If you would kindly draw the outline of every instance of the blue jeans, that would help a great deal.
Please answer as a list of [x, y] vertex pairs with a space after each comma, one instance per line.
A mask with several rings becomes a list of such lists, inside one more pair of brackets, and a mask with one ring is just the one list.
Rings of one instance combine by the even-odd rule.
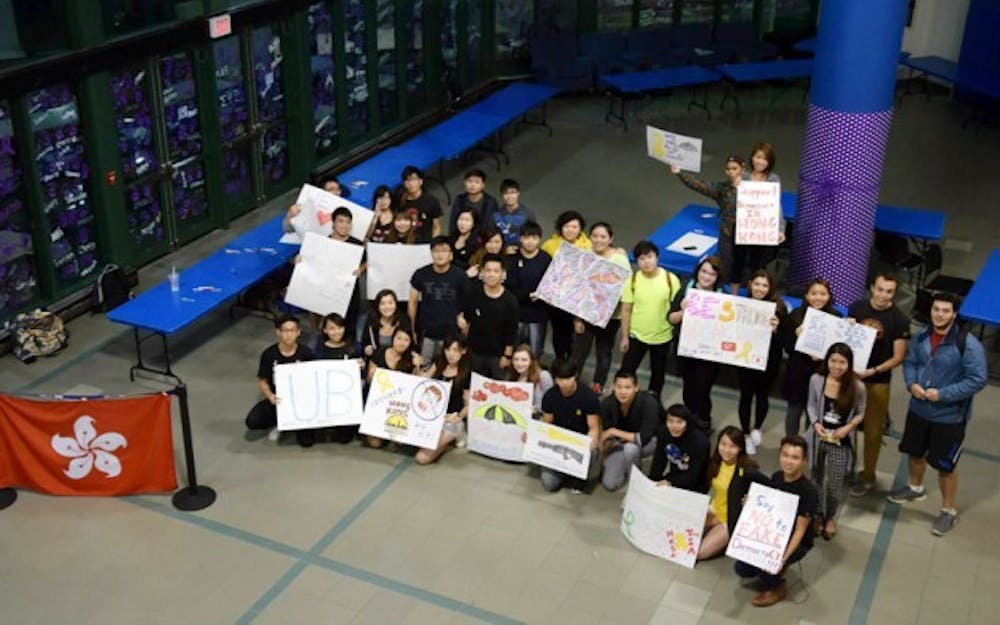
[[538, 358], [540, 358], [543, 352], [546, 336], [546, 330], [547, 324], [544, 322], [522, 322], [518, 324], [517, 343], [527, 343]]
[[784, 572], [788, 566], [802, 559], [808, 551], [801, 543], [798, 548], [791, 554], [782, 570], [777, 574], [771, 574], [751, 565], [739, 561], [735, 562], [735, 573], [742, 578], [748, 578], [759, 577], [762, 583], [764, 590], [772, 590], [778, 587], [784, 580]]

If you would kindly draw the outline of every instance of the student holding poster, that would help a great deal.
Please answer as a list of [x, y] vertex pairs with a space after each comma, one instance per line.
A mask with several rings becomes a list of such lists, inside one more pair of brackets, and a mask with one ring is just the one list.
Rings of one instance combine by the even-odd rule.
[[[313, 356], [312, 350], [298, 342], [301, 333], [299, 321], [296, 317], [289, 315], [277, 319], [275, 323], [275, 331], [278, 341], [264, 350], [260, 358], [257, 376], [258, 387], [265, 398], [253, 405], [244, 422], [249, 431], [268, 431], [268, 439], [276, 442], [281, 434], [277, 429], [277, 404], [282, 400], [275, 394], [274, 367], [278, 365], [311, 360]], [[306, 447], [313, 445], [312, 431], [305, 435], [301, 429], [297, 434], [301, 446]]]
[[468, 410], [469, 388], [471, 373], [468, 356], [468, 341], [460, 335], [450, 335], [444, 339], [442, 352], [433, 363], [427, 373], [428, 377], [450, 383], [451, 387], [445, 420], [438, 445], [435, 450], [420, 449], [416, 454], [415, 459], [418, 464], [424, 465], [432, 463], [441, 456], [453, 441], [456, 447], [461, 448], [465, 446], [465, 422]]
[[[767, 142], [758, 142], [752, 146], [749, 159], [750, 167], [743, 172], [743, 180], [747, 181], [780, 183], [780, 177], [774, 170], [776, 158], [773, 146]], [[747, 269], [754, 271], [765, 266], [777, 256], [777, 247], [750, 247]], [[779, 222], [778, 244], [782, 244], [785, 240], [786, 221], [781, 214]]]
[[786, 415], [785, 432], [787, 436], [798, 434], [800, 430], [801, 420], [807, 401], [810, 378], [816, 371], [822, 359], [812, 357], [795, 350], [796, 339], [803, 333], [803, 324], [808, 307], [833, 315], [841, 316], [833, 306], [833, 298], [829, 283], [820, 277], [807, 283], [803, 304], [790, 313], [788, 321], [783, 328], [782, 341], [784, 348], [788, 355], [784, 384], [784, 398], [788, 403]]
[[[767, 367], [763, 372], [743, 367], [736, 368], [740, 391], [738, 406], [739, 421], [744, 433], [747, 437], [747, 449], [749, 454], [754, 455], [762, 440], [761, 428], [769, 410], [769, 395], [774, 382], [780, 370], [782, 359], [782, 344], [780, 338], [781, 328], [788, 316], [786, 307], [777, 295], [775, 281], [768, 271], [762, 269], [755, 272], [750, 280], [748, 294], [753, 299], [776, 303], [775, 314], [771, 319], [772, 335], [769, 345]], [[754, 411], [754, 420], [751, 428], [751, 407]]]
[[742, 501], [752, 482], [767, 483], [767, 476], [760, 472], [756, 463], [746, 453], [745, 437], [740, 429], [734, 426], [726, 426], [720, 432], [715, 450], [709, 461], [707, 476], [710, 487], [710, 504], [703, 536], [698, 555], [698, 561], [718, 557], [724, 553], [731, 537], [742, 506]]
[[[294, 228], [292, 224], [292, 219], [299, 215], [303, 207], [296, 203], [289, 206], [283, 219], [283, 230], [286, 232], [294, 232]], [[335, 196], [342, 196], [342, 190], [337, 178], [333, 176], [327, 176], [322, 179], [320, 186], [323, 190]]]
[[[678, 356], [677, 361], [678, 371], [683, 380], [683, 401], [695, 414], [701, 427], [707, 431], [711, 429], [713, 404], [711, 398], [711, 390], [718, 375], [720, 363], [690, 357]], [[709, 256], [700, 262], [695, 270], [695, 277], [687, 282], [682, 289], [677, 292], [672, 303], [668, 317], [670, 323], [680, 328], [690, 304], [692, 314], [696, 314], [697, 310], [695, 302], [698, 298], [689, 298], [689, 293], [696, 292], [699, 297], [722, 291], [723, 277], [721, 260], [715, 256]]]
[[735, 572], [742, 578], [759, 578], [763, 588], [751, 601], [752, 605], [759, 607], [767, 607], [782, 601], [787, 595], [787, 584], [784, 577], [784, 573], [788, 566], [802, 559], [814, 545], [810, 526], [817, 510], [817, 493], [815, 487], [804, 475], [804, 469], [806, 462], [806, 441], [800, 436], [782, 438], [779, 462], [781, 469], [772, 476], [770, 484], [772, 488], [797, 496], [798, 502], [795, 524], [788, 543], [783, 552], [782, 565], [777, 573], [766, 572], [754, 566], [739, 561], [735, 562]]
[[[377, 368], [387, 369], [410, 374], [414, 374], [421, 363], [420, 355], [414, 352], [412, 338], [408, 327], [397, 326], [392, 332], [390, 345], [377, 348], [369, 362], [366, 380], [370, 386]], [[370, 435], [366, 438], [370, 447], [379, 448], [385, 443], [384, 439]]]
[[[360, 357], [360, 348], [355, 342], [347, 340], [347, 325], [345, 319], [337, 313], [332, 313], [325, 317], [322, 326], [322, 331], [325, 338], [315, 355], [317, 359], [328, 360], [345, 360], [356, 359], [360, 366], [358, 372], [359, 378], [363, 372], [363, 362]], [[343, 444], [347, 444], [353, 441], [358, 431], [358, 426], [352, 425], [348, 426], [339, 426], [332, 428], [332, 437], [334, 441]]]
[[571, 359], [559, 359], [554, 362], [551, 369], [556, 385], [545, 394], [542, 403], [542, 420], [562, 428], [590, 436], [592, 441], [591, 446], [590, 464], [586, 481], [542, 467], [540, 477], [543, 487], [550, 492], [556, 492], [565, 484], [569, 483], [572, 494], [581, 494], [586, 486], [586, 482], [595, 477], [600, 467], [600, 458], [599, 447], [601, 435], [601, 421], [598, 396], [592, 391], [579, 383], [578, 376], [579, 372], [578, 365]]
[[745, 163], [740, 156], [729, 156], [725, 162], [726, 181], [710, 182], [698, 176], [682, 171], [678, 166], [671, 166], [670, 171], [679, 177], [684, 185], [699, 193], [715, 200], [720, 209], [720, 216], [718, 242], [718, 253], [721, 258], [722, 271], [732, 282], [731, 294], [737, 294], [747, 266], [747, 255], [750, 251], [748, 246], [735, 246], [735, 237], [736, 209], [738, 188], [743, 176]]

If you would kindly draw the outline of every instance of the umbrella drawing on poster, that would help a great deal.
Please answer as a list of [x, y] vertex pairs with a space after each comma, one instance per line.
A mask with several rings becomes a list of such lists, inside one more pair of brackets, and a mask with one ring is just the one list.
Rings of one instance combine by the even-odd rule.
[[630, 277], [630, 270], [600, 257], [593, 253], [562, 242], [558, 251], [539, 283], [536, 292], [538, 298], [591, 324], [604, 328], [611, 318], [620, 299], [625, 280]]
[[506, 461], [522, 461], [524, 445], [522, 437], [531, 418], [533, 386], [529, 383], [498, 381], [473, 373], [471, 378], [468, 425], [468, 450]]

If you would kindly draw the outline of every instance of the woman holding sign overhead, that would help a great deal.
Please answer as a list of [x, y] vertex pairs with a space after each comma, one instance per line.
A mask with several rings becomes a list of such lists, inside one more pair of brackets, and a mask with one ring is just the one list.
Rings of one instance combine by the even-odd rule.
[[813, 476], [819, 491], [819, 513], [816, 530], [828, 541], [837, 533], [835, 520], [843, 495], [845, 476], [851, 465], [853, 453], [851, 434], [863, 421], [866, 403], [866, 388], [853, 370], [853, 353], [850, 347], [844, 343], [835, 343], [829, 347], [823, 363], [810, 380], [807, 409], [811, 429], [807, 438], [812, 441], [813, 459]]
[[670, 165], [670, 171], [678, 177], [684, 185], [701, 194], [711, 198], [719, 205], [720, 217], [718, 239], [718, 254], [721, 258], [723, 272], [731, 278], [731, 294], [737, 294], [745, 271], [749, 250], [748, 246], [735, 246], [735, 235], [736, 210], [738, 187], [743, 178], [745, 163], [740, 156], [729, 156], [725, 163], [726, 181], [710, 182], [693, 174], [684, 172], [676, 165]]

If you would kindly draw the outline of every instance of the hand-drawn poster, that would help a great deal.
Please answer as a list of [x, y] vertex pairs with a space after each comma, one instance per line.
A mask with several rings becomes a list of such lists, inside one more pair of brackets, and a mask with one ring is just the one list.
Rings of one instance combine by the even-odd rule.
[[766, 370], [772, 332], [770, 321], [775, 314], [776, 304], [717, 292], [689, 289], [686, 296], [687, 305], [684, 311], [678, 346], [678, 355], [758, 370]]
[[795, 525], [799, 496], [778, 490], [757, 483], [752, 483], [742, 510], [727, 548], [726, 555], [775, 575], [781, 568], [784, 553]]
[[473, 373], [471, 379], [468, 418], [468, 450], [506, 461], [522, 461], [524, 450], [522, 436], [527, 430], [528, 423], [532, 418], [532, 407], [533, 385], [529, 383], [498, 381]]
[[620, 298], [625, 281], [630, 275], [630, 270], [593, 253], [563, 242], [542, 278], [536, 290], [538, 298], [591, 324], [602, 328], [606, 327], [614, 312]]
[[413, 245], [374, 243], [368, 242], [367, 247], [367, 298], [372, 300], [380, 290], [388, 288], [394, 292], [399, 300], [404, 303], [409, 299], [410, 279], [416, 270], [433, 262], [429, 245]]
[[274, 369], [275, 391], [280, 400], [277, 406], [277, 424], [280, 431], [360, 424], [363, 407], [361, 389], [361, 376], [357, 360], [317, 360], [313, 361], [276, 365]]
[[360, 240], [364, 239], [374, 215], [373, 211], [332, 193], [308, 184], [303, 184], [295, 203], [301, 208], [301, 212], [290, 220], [294, 232], [285, 234], [279, 242], [293, 244], [302, 242], [307, 231], [329, 237], [332, 231], [332, 214], [338, 208], [343, 206], [349, 209], [352, 215], [351, 235]]
[[877, 333], [875, 328], [846, 320], [810, 307], [806, 311], [802, 326], [803, 330], [796, 341], [795, 350], [823, 360], [830, 345], [839, 342], [845, 343], [852, 348], [854, 371], [861, 373], [866, 369]]
[[591, 438], [587, 435], [575, 432], [538, 420], [531, 419], [528, 423], [527, 437], [525, 447], [524, 460], [566, 474], [585, 480], [589, 470], [591, 450]]
[[739, 245], [778, 246], [781, 220], [781, 197], [780, 182], [759, 182], [743, 180], [737, 188], [735, 243]]
[[351, 301], [357, 279], [354, 273], [359, 267], [364, 251], [364, 246], [334, 240], [308, 231], [301, 248], [299, 261], [295, 266], [286, 293], [285, 302], [321, 315], [336, 313], [345, 315]]
[[676, 165], [682, 169], [696, 173], [700, 172], [702, 152], [702, 139], [690, 137], [659, 129], [648, 125], [646, 129], [647, 152], [650, 157], [670, 165]]
[[445, 382], [380, 368], [375, 371], [361, 422], [360, 433], [433, 450], [437, 447], [443, 426], [449, 398], [451, 384]]
[[670, 486], [658, 486], [644, 475], [638, 467], [632, 466], [627, 492], [623, 504], [621, 531], [634, 546], [643, 551], [689, 568], [694, 567], [703, 532], [709, 499], [708, 495]]

